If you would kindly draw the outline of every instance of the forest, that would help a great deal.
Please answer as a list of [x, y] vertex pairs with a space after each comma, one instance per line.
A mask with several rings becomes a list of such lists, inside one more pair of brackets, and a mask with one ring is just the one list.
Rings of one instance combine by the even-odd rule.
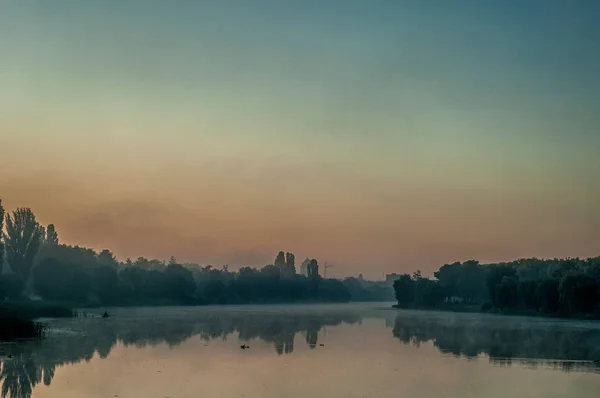
[[234, 272], [226, 265], [217, 268], [210, 265], [179, 263], [173, 256], [168, 262], [142, 257], [120, 261], [107, 249], [97, 252], [91, 249], [61, 244], [54, 225], [43, 226], [38, 223], [32, 210], [28, 208], [19, 208], [6, 216], [0, 200], [0, 231], [5, 230], [0, 241], [0, 269], [9, 270], [0, 276], [0, 300], [18, 300], [24, 297], [38, 297], [46, 301], [84, 306], [164, 305], [234, 304], [253, 303], [300, 302], [319, 302], [376, 301], [393, 300], [394, 292], [390, 284], [365, 280], [361, 278], [347, 278], [343, 280], [323, 278], [319, 272], [319, 262], [315, 259], [305, 259], [300, 266], [302, 272], [298, 272], [294, 253], [280, 251], [272, 263], [261, 268], [243, 267]]
[[401, 274], [393, 284], [399, 308], [432, 309], [474, 310], [478, 311], [568, 317], [600, 319], [600, 257], [591, 258], [543, 259], [531, 258], [502, 263], [481, 264], [474, 260], [443, 265], [434, 274], [434, 278], [422, 277], [420, 270], [412, 274]]

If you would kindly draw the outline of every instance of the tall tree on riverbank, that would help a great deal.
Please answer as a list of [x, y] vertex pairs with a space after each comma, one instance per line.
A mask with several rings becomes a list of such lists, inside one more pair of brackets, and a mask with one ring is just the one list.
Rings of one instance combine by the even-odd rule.
[[2, 201], [0, 198], [0, 274], [1, 276], [3, 270], [4, 256], [4, 244], [3, 239], [4, 221], [4, 217], [5, 213], [4, 209], [2, 205]]
[[42, 230], [37, 222], [33, 213], [30, 208], [19, 208], [11, 214], [6, 215], [6, 231], [4, 238], [7, 261], [11, 268], [11, 270], [25, 281], [28, 279], [36, 255], [42, 242]]

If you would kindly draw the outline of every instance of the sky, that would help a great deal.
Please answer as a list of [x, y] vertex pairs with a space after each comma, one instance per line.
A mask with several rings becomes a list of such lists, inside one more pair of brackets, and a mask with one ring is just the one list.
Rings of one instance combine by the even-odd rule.
[[30, 206], [42, 224], [55, 223], [62, 242], [113, 251], [119, 258], [143, 256], [220, 265], [265, 265], [281, 250], [332, 263], [329, 276], [363, 275], [380, 279], [385, 272], [433, 271], [445, 263], [475, 258], [482, 262], [507, 261], [524, 257], [583, 257], [600, 255], [600, 23], [600, 3], [594, 0], [570, 2], [556, 0], [504, 1], [446, 0], [160, 1], [0, 1], [0, 195], [7, 210]]

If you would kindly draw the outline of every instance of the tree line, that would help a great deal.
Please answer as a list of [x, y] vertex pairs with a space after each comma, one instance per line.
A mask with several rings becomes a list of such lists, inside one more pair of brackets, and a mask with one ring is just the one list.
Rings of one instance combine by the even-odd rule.
[[[259, 303], [278, 302], [308, 302], [312, 301], [343, 302], [353, 299], [386, 300], [393, 296], [392, 287], [385, 284], [349, 278], [343, 280], [321, 278], [319, 271], [319, 262], [315, 259], [307, 259], [303, 261], [304, 274], [299, 274], [296, 269], [296, 260], [293, 253], [280, 251], [272, 263], [261, 268], [243, 267], [234, 273], [226, 264], [220, 268], [195, 264], [181, 264], [173, 256], [168, 262], [142, 257], [132, 260], [118, 261], [114, 254], [107, 249], [97, 252], [92, 249], [61, 244], [55, 225], [44, 227], [37, 222], [34, 213], [28, 208], [19, 208], [6, 216], [0, 200], [0, 223], [6, 221], [6, 227], [0, 240], [0, 271], [4, 261], [9, 272], [0, 276], [0, 300], [36, 296], [48, 301], [76, 303], [88, 305], [193, 304]], [[5, 229], [0, 225], [0, 231]]]
[[434, 278], [424, 278], [418, 270], [413, 275], [403, 274], [394, 282], [394, 289], [399, 308], [436, 308], [463, 309], [469, 307], [487, 311], [539, 314], [566, 317], [600, 318], [600, 257], [591, 258], [543, 259], [533, 258], [501, 263], [481, 264], [474, 260], [443, 265], [434, 274]]

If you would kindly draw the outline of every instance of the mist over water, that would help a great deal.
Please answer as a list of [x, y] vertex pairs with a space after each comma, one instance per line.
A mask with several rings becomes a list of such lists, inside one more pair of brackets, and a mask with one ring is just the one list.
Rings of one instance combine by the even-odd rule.
[[442, 395], [446, 397], [549, 397], [556, 396], [583, 397], [594, 396], [600, 385], [600, 324], [590, 322], [485, 315], [391, 310], [381, 303], [330, 305], [291, 305], [112, 309], [110, 318], [87, 318], [48, 320], [49, 337], [41, 342], [23, 342], [0, 346], [0, 380], [2, 397], [242, 397], [320, 396], [335, 397], [430, 397]]

